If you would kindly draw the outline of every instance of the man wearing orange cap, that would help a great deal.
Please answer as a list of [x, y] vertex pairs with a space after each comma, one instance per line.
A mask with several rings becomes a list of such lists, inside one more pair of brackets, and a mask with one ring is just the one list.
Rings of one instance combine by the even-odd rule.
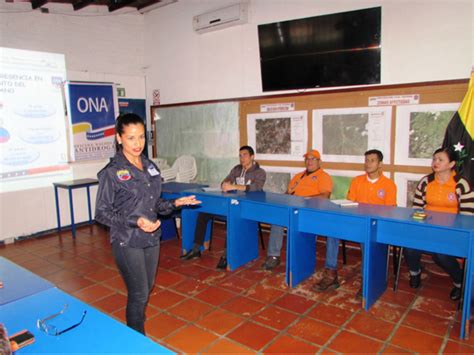
[[[287, 194], [306, 197], [314, 197], [329, 198], [332, 191], [333, 185], [331, 177], [320, 167], [321, 161], [320, 153], [316, 150], [311, 150], [304, 154], [306, 170], [294, 176], [288, 185]], [[267, 257], [265, 263], [261, 266], [266, 270], [272, 270], [279, 265], [281, 261], [280, 256], [283, 240], [284, 228], [276, 225], [272, 225], [270, 235]]]
[[[383, 159], [383, 155], [381, 151], [374, 149], [365, 152], [365, 161], [364, 166], [365, 174], [357, 176], [352, 181], [348, 193], [347, 198], [352, 201], [369, 204], [396, 206], [396, 197], [397, 189], [395, 183], [391, 180], [383, 175], [382, 171]], [[337, 263], [339, 244], [339, 239], [328, 237], [326, 244], [326, 254], [325, 269], [321, 280], [313, 286], [313, 290], [320, 292], [339, 287], [337, 271]], [[356, 298], [362, 297], [362, 288], [356, 293]]]

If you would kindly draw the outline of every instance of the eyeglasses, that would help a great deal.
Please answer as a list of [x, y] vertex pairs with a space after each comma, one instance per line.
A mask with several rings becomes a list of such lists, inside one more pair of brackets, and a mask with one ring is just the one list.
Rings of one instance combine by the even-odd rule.
[[83, 321], [87, 313], [87, 310], [84, 311], [82, 315], [81, 320], [77, 323], [63, 330], [58, 330], [56, 326], [48, 323], [47, 322], [54, 318], [55, 318], [64, 313], [68, 309], [68, 305], [66, 304], [61, 311], [58, 312], [42, 319], [37, 319], [37, 328], [49, 335], [58, 336], [79, 326]]

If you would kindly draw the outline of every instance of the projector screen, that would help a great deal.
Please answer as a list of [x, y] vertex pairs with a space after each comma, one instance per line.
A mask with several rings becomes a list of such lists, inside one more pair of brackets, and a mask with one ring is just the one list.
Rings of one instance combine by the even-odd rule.
[[50, 185], [54, 182], [71, 178], [68, 162], [68, 155], [67, 128], [62, 86], [66, 78], [65, 60], [64, 55], [59, 54], [4, 48], [0, 47], [0, 192], [39, 187]]

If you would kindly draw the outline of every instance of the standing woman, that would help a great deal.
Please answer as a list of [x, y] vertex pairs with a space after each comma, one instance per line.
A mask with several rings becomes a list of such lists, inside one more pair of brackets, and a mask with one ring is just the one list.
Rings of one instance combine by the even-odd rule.
[[110, 227], [110, 240], [115, 261], [127, 287], [128, 295], [126, 313], [127, 325], [144, 335], [145, 310], [151, 290], [154, 284], [159, 257], [161, 231], [159, 215], [171, 214], [178, 206], [200, 204], [193, 196], [187, 196], [173, 201], [161, 200], [161, 176], [157, 166], [142, 154], [145, 144], [145, 127], [143, 121], [137, 114], [124, 114], [117, 118], [115, 130], [116, 134], [117, 151], [111, 162], [98, 173], [99, 185], [97, 197], [95, 219], [99, 222]]
[[[453, 150], [445, 148], [440, 148], [434, 152], [431, 166], [434, 172], [422, 178], [417, 187], [414, 198], [413, 207], [433, 211], [449, 213], [474, 214], [474, 195], [468, 181], [457, 175], [454, 169], [456, 162], [456, 155]], [[461, 289], [463, 278], [463, 274], [456, 257], [443, 254], [433, 253], [432, 256], [435, 263], [445, 270], [452, 278], [454, 286], [450, 294], [451, 300], [458, 300], [461, 296]], [[417, 288], [421, 285], [421, 273], [420, 262], [422, 251], [413, 249], [405, 248], [405, 256], [410, 272], [410, 287]]]

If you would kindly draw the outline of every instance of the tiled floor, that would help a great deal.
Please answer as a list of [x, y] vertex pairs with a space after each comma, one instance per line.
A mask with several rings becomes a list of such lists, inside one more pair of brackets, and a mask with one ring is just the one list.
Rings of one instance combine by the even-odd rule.
[[[360, 285], [360, 252], [354, 249], [348, 250], [348, 264], [340, 267], [341, 288], [321, 295], [311, 291], [311, 286], [319, 276], [319, 272], [296, 289], [289, 289], [284, 282], [284, 264], [275, 273], [260, 270], [264, 252], [260, 259], [234, 272], [219, 272], [214, 268], [222, 252], [224, 229], [218, 224], [214, 229], [213, 251], [204, 253], [200, 261], [182, 262], [179, 258], [181, 251], [179, 241], [173, 240], [162, 243], [161, 256], [155, 287], [148, 305], [146, 331], [151, 338], [177, 352], [220, 353], [314, 353], [319, 352], [400, 353], [405, 352], [428, 353], [474, 353], [474, 337], [466, 341], [459, 341], [460, 317], [457, 305], [448, 298], [451, 286], [448, 278], [427, 258], [422, 289], [412, 291], [408, 286], [406, 268], [403, 273], [399, 289], [396, 293], [389, 289], [367, 313], [354, 296]], [[125, 313], [126, 292], [112, 257], [107, 232], [97, 226], [79, 228], [75, 242], [67, 233], [28, 240], [0, 247], [1, 255], [53, 282], [62, 289], [123, 322]], [[318, 253], [324, 261], [324, 243], [318, 243]]]

